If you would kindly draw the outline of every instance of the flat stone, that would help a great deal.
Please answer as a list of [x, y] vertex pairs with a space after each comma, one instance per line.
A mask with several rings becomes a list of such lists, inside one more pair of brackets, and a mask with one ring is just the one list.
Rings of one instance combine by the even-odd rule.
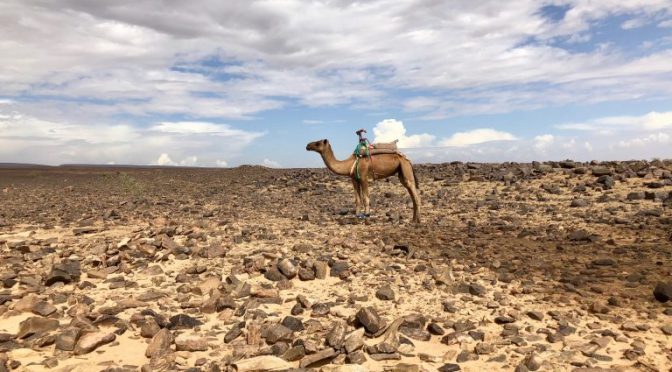
[[447, 363], [437, 369], [440, 372], [454, 372], [461, 371], [461, 367], [457, 364], [451, 363]]
[[56, 329], [59, 327], [59, 321], [54, 319], [50, 319], [39, 317], [31, 317], [19, 323], [19, 331], [17, 334], [17, 339], [23, 339], [31, 335], [47, 333]]
[[311, 365], [318, 362], [335, 357], [339, 353], [331, 347], [321, 350], [314, 354], [308, 355], [301, 360], [299, 364], [300, 368], [307, 368]]
[[302, 321], [299, 319], [295, 317], [291, 316], [287, 316], [282, 320], [281, 324], [295, 332], [299, 332], [304, 330], [305, 328]]
[[344, 340], [343, 345], [345, 349], [349, 354], [363, 347], [364, 343], [364, 335], [365, 331], [364, 328], [358, 328], [345, 336]]
[[287, 370], [292, 368], [292, 364], [276, 356], [267, 355], [263, 355], [252, 358], [241, 360], [234, 363], [235, 368], [239, 372], [247, 372], [276, 371]]
[[164, 328], [159, 331], [152, 339], [145, 352], [145, 356], [149, 358], [158, 357], [167, 354], [171, 352], [170, 346], [173, 341], [173, 337], [171, 333], [168, 329]]
[[66, 351], [73, 351], [81, 334], [81, 329], [74, 327], [69, 327], [64, 330], [56, 337], [55, 344], [56, 349]]
[[80, 337], [75, 347], [74, 352], [75, 355], [80, 355], [89, 353], [101, 346], [112, 342], [116, 339], [116, 335], [114, 333], [98, 332], [84, 334]]
[[287, 341], [291, 339], [291, 334], [292, 336], [293, 331], [281, 324], [272, 324], [264, 329], [262, 333], [262, 338], [265, 338], [267, 343], [273, 344], [281, 340]]

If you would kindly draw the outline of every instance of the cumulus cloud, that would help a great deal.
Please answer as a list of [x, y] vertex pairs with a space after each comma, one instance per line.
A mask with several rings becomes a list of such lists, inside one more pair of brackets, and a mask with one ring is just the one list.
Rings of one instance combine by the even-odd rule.
[[279, 162], [266, 158], [264, 160], [263, 158], [262, 165], [264, 166], [272, 168], [280, 168], [281, 166]]
[[543, 135], [535, 136], [534, 141], [534, 148], [541, 152], [543, 152], [550, 146], [554, 143], [555, 139], [556, 138], [552, 135], [551, 134], [547, 134]]
[[237, 129], [228, 125], [202, 122], [195, 126], [166, 122], [147, 128], [125, 124], [83, 124], [78, 122], [54, 121], [37, 118], [19, 111], [12, 105], [1, 105], [0, 110], [0, 157], [1, 161], [40, 163], [45, 164], [82, 163], [105, 164], [111, 162], [118, 164], [148, 164], [194, 166], [210, 166], [223, 156], [232, 157], [240, 156], [242, 150], [264, 135], [264, 133]]
[[162, 153], [159, 157], [156, 162], [157, 165], [164, 166], [176, 166], [177, 164], [176, 162], [172, 161], [168, 154], [164, 153]]
[[450, 146], [461, 147], [495, 141], [509, 141], [516, 140], [516, 137], [509, 133], [487, 128], [482, 129], [477, 129], [465, 132], [459, 132], [455, 133], [450, 137], [440, 141], [440, 146]]
[[215, 163], [217, 167], [228, 167], [228, 162], [224, 160], [217, 159]]
[[431, 146], [435, 138], [435, 136], [426, 133], [420, 134], [406, 135], [406, 129], [402, 121], [394, 119], [386, 119], [381, 121], [373, 128], [374, 142], [390, 142], [398, 140], [398, 147], [403, 148], [410, 148]]

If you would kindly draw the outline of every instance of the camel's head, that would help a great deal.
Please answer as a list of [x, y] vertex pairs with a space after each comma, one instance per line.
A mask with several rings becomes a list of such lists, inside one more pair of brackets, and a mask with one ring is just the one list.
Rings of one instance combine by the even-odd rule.
[[329, 145], [329, 143], [327, 139], [311, 142], [307, 144], [306, 149], [308, 151], [316, 151], [314, 152], [322, 153]]

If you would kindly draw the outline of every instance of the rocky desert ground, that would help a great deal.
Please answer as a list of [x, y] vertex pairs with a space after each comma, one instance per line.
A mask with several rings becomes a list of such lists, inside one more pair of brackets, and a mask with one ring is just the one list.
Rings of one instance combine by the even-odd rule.
[[410, 198], [395, 177], [372, 185], [373, 216], [366, 221], [353, 218], [354, 199], [349, 179], [333, 176], [325, 169], [272, 169], [248, 166], [230, 169], [53, 167], [0, 170], [0, 371], [254, 371], [281, 370], [370, 371], [672, 371], [672, 161], [644, 161], [579, 163], [570, 161], [524, 164], [483, 164], [457, 163], [416, 166], [423, 204], [423, 224], [411, 224]]

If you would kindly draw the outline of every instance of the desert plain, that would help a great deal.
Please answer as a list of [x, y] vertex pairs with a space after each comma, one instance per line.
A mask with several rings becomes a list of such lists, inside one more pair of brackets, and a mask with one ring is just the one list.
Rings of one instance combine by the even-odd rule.
[[455, 163], [415, 165], [422, 197], [422, 224], [412, 224], [410, 197], [395, 177], [372, 183], [372, 218], [354, 218], [354, 197], [350, 180], [332, 175], [325, 169], [274, 169], [252, 166], [224, 169], [177, 168], [47, 167], [5, 167], [0, 170], [0, 371], [264, 371], [269, 370], [373, 371], [672, 371], [672, 161], [506, 163], [500, 164]]

